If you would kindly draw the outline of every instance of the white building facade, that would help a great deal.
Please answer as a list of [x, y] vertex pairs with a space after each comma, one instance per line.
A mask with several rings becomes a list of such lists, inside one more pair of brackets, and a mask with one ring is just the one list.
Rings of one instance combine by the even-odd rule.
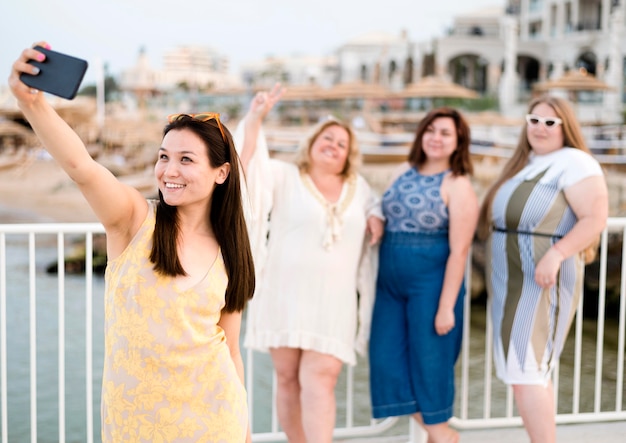
[[379, 84], [386, 86], [392, 89], [400, 89], [405, 85], [414, 81], [418, 75], [418, 68], [420, 64], [420, 59], [416, 44], [409, 40], [407, 31], [401, 31], [399, 36], [381, 32], [370, 32], [350, 40], [338, 48], [337, 52], [338, 68], [338, 83], [348, 83], [359, 82]]
[[329, 87], [336, 83], [338, 65], [337, 58], [332, 55], [325, 56], [295, 55], [280, 57], [271, 56], [261, 60], [243, 64], [241, 68], [241, 76], [246, 87], [254, 90], [271, 88], [277, 82], [287, 85], [316, 85], [324, 87]]
[[204, 46], [181, 46], [166, 52], [163, 56], [163, 69], [155, 69], [150, 66], [145, 50], [141, 49], [136, 64], [121, 74], [120, 81], [121, 90], [132, 92], [141, 91], [148, 91], [155, 93], [170, 91], [177, 88], [202, 91], [229, 89], [235, 89], [241, 87], [241, 82], [238, 76], [229, 73], [229, 59], [212, 48]]
[[163, 69], [160, 74], [160, 86], [165, 89], [175, 87], [182, 84], [193, 89], [204, 90], [229, 89], [241, 86], [239, 79], [229, 73], [229, 60], [227, 56], [221, 54], [213, 48], [205, 46], [181, 46], [165, 53], [163, 57]]
[[330, 55], [271, 57], [242, 65], [239, 76], [229, 74], [229, 59], [210, 47], [186, 46], [173, 49], [163, 56], [163, 70], [151, 70], [144, 55], [140, 55], [137, 65], [122, 75], [122, 89], [169, 91], [182, 86], [203, 92], [227, 89], [247, 91], [269, 88], [277, 81], [287, 85], [315, 85], [327, 88], [338, 83], [353, 83], [380, 84], [396, 92], [427, 75], [446, 75], [456, 83], [477, 91], [486, 96], [498, 97], [502, 113], [529, 100], [535, 83], [558, 77], [570, 69], [583, 69], [613, 87], [613, 91], [604, 94], [604, 106], [611, 119], [621, 115], [624, 86], [624, 49], [626, 45], [625, 21], [622, 0], [503, 0], [500, 5], [456, 16], [448, 34], [423, 42], [412, 41], [407, 31], [401, 31], [397, 34], [370, 32], [354, 38], [341, 45]]
[[[488, 9], [456, 17], [451, 34], [438, 39], [435, 53], [437, 70], [449, 73], [456, 82], [484, 93], [499, 94], [502, 100], [502, 91], [513, 91], [515, 97], [507, 99], [511, 102], [525, 101], [531, 96], [533, 84], [560, 76], [569, 69], [583, 69], [613, 87], [615, 91], [605, 93], [606, 111], [613, 116], [601, 116], [614, 118], [621, 113], [621, 99], [624, 88], [624, 50], [625, 45], [623, 4], [618, 0], [509, 0], [500, 8]], [[512, 57], [514, 62], [509, 64], [515, 72], [505, 75], [506, 59]]]
[[242, 75], [245, 84], [254, 88], [270, 88], [276, 81], [289, 85], [316, 85], [326, 88], [342, 83], [353, 83], [380, 84], [395, 89], [402, 89], [405, 85], [418, 79], [421, 63], [419, 45], [409, 40], [407, 33], [404, 31], [397, 35], [381, 32], [370, 32], [356, 37], [343, 44], [329, 56], [298, 56], [272, 57], [242, 65]]

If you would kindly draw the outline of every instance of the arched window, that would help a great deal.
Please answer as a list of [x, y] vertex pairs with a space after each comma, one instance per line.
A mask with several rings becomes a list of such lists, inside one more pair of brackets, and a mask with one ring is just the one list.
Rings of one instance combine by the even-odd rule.
[[413, 79], [414, 64], [412, 58], [408, 58], [405, 63], [403, 79], [404, 86], [405, 85], [412, 83]]
[[594, 53], [590, 51], [586, 51], [581, 54], [578, 58], [575, 63], [575, 68], [584, 68], [589, 74], [596, 75], [597, 57]]
[[391, 82], [397, 70], [397, 65], [395, 61], [396, 60], [391, 60], [389, 64], [389, 68], [388, 79]]

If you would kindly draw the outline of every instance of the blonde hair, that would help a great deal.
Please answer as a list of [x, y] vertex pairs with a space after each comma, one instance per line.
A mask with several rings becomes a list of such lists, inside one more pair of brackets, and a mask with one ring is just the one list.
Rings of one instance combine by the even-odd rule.
[[[481, 206], [477, 233], [479, 238], [484, 240], [488, 237], [491, 227], [491, 207], [496, 193], [503, 183], [510, 179], [527, 165], [532, 148], [528, 140], [527, 131], [527, 123], [525, 122], [521, 132], [517, 146], [513, 154], [504, 166], [499, 177], [488, 190]], [[528, 107], [528, 114], [539, 104], [546, 104], [553, 109], [557, 117], [562, 119], [563, 145], [590, 153], [580, 126], [573, 109], [567, 100], [558, 97], [543, 95], [531, 101]], [[585, 263], [591, 262], [595, 257], [599, 242], [599, 238], [584, 250]]]
[[330, 116], [314, 126], [308, 136], [301, 141], [296, 156], [295, 163], [301, 171], [309, 172], [311, 167], [311, 158], [310, 153], [312, 145], [324, 130], [332, 126], [338, 126], [346, 130], [349, 138], [348, 153], [345, 165], [340, 175], [346, 178], [356, 173], [361, 163], [361, 155], [354, 133], [349, 125], [331, 116]]

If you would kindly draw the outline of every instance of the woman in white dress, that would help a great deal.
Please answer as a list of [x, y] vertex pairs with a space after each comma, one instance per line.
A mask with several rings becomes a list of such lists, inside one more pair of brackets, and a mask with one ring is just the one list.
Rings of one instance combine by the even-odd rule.
[[245, 345], [253, 349], [270, 352], [277, 376], [277, 410], [280, 423], [290, 442], [331, 442], [336, 410], [334, 388], [344, 362], [353, 366], [356, 362], [355, 350], [364, 353], [368, 337], [375, 278], [370, 251], [382, 233], [382, 221], [372, 214], [378, 210], [378, 201], [366, 181], [356, 173], [359, 155], [353, 133], [347, 125], [333, 118], [321, 122], [304, 142], [295, 163], [269, 159], [261, 127], [263, 119], [281, 97], [284, 90], [278, 85], [271, 91], [257, 93], [236, 135], [243, 138], [241, 155], [254, 215], [251, 221], [253, 251], [260, 281], [247, 317]]

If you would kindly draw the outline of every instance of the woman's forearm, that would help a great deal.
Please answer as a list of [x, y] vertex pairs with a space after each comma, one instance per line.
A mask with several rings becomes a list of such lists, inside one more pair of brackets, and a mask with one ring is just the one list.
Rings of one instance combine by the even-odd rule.
[[465, 276], [465, 269], [467, 262], [467, 258], [468, 252], [466, 251], [463, 253], [451, 253], [447, 261], [443, 285], [439, 302], [439, 307], [445, 309], [454, 309], [459, 293], [462, 284]]
[[72, 180], [80, 184], [91, 177], [90, 168], [94, 162], [87, 151], [83, 142], [70, 126], [62, 119], [47, 101], [39, 100], [31, 104], [20, 104], [20, 108], [37, 136], [50, 154], [66, 172]]
[[263, 122], [251, 115], [247, 115], [245, 118], [243, 123], [244, 127], [244, 136], [240, 158], [244, 172], [247, 172], [248, 166], [256, 150], [258, 136]]
[[606, 225], [606, 219], [601, 216], [590, 216], [579, 219], [574, 226], [563, 238], [556, 242], [554, 246], [564, 259], [576, 254], [584, 250], [596, 240]]

